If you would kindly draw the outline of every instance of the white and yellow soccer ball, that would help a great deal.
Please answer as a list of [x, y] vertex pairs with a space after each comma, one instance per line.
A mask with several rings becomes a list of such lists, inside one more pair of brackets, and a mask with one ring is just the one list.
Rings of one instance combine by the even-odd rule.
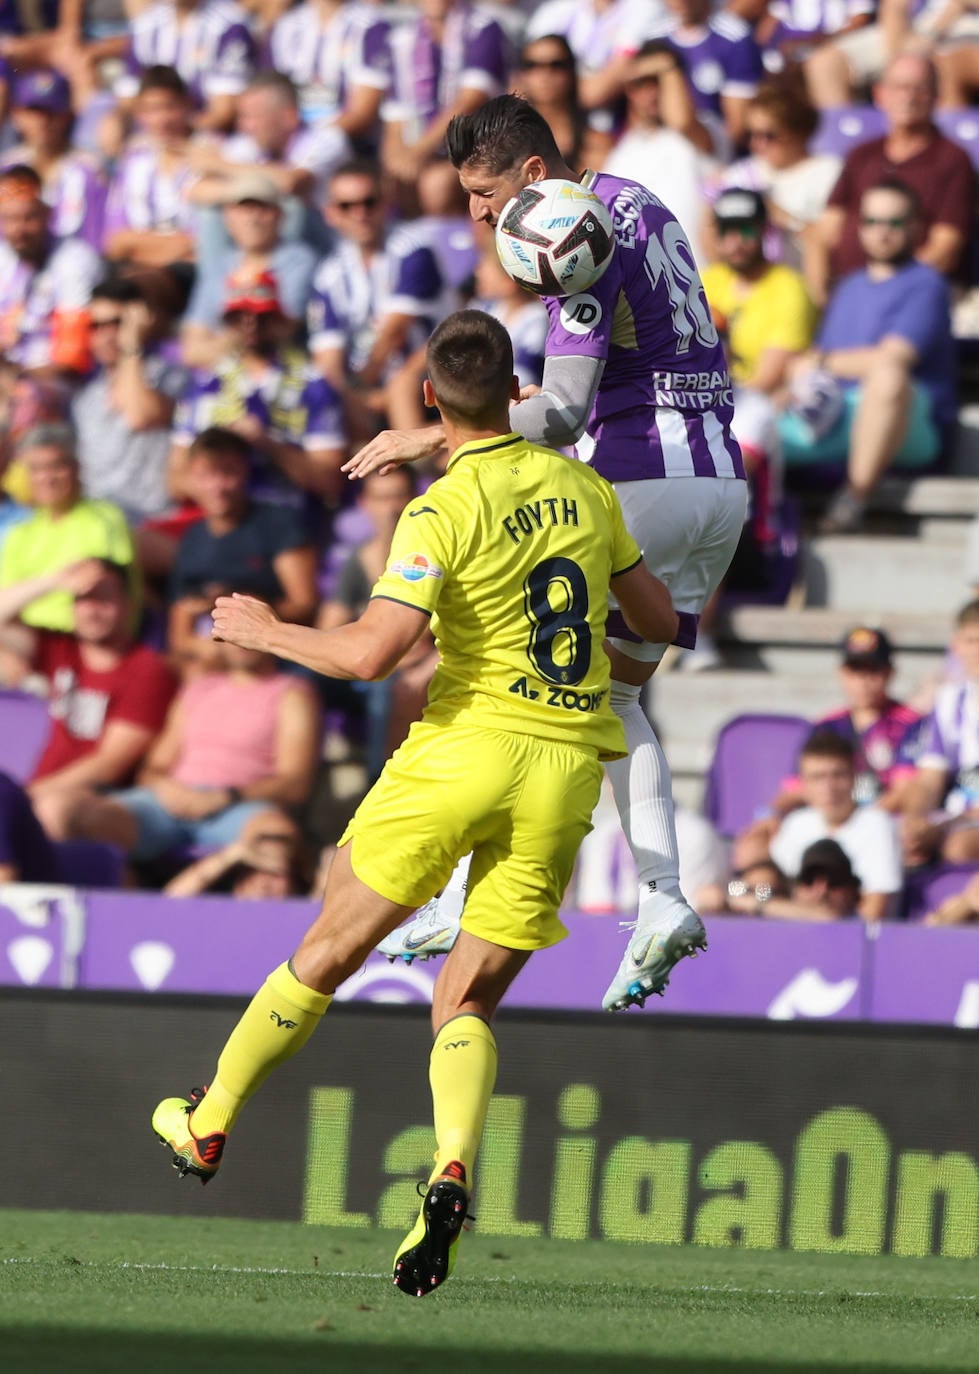
[[596, 283], [608, 267], [614, 251], [614, 233], [611, 212], [597, 196], [578, 183], [561, 179], [549, 179], [530, 183], [506, 204], [496, 224], [496, 246], [500, 263], [509, 276], [525, 289], [541, 296], [563, 297], [586, 291]]

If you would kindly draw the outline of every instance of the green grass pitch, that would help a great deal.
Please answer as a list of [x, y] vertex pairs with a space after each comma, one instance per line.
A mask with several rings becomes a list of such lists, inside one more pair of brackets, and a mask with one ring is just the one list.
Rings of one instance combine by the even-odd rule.
[[689, 1374], [791, 1371], [976, 1371], [979, 1366], [979, 1264], [967, 1261], [829, 1256], [499, 1239], [464, 1234], [456, 1273], [442, 1289], [419, 1301], [395, 1291], [388, 1274], [398, 1236], [380, 1231], [354, 1232], [280, 1223], [73, 1213], [0, 1211], [0, 1366], [5, 1374], [198, 1374], [368, 1374], [397, 1371], [587, 1374]]

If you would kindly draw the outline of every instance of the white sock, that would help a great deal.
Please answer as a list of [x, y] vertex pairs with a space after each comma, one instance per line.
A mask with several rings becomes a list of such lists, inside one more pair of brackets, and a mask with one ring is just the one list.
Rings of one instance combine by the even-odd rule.
[[460, 860], [450, 876], [438, 899], [438, 911], [440, 919], [458, 921], [460, 917], [464, 906], [472, 854], [470, 853]]
[[683, 900], [679, 884], [679, 865], [670, 770], [661, 746], [640, 702], [641, 688], [612, 681], [609, 703], [624, 725], [628, 758], [608, 762], [606, 766], [613, 788], [621, 822], [636, 864], [640, 896], [640, 916], [652, 918]]

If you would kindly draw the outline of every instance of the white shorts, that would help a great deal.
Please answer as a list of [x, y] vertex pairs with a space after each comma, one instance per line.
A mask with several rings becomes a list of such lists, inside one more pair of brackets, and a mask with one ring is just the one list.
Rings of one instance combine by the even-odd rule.
[[[709, 477], [677, 477], [613, 483], [623, 510], [626, 527], [638, 543], [647, 567], [669, 587], [675, 608], [698, 616], [723, 579], [740, 539], [747, 512], [747, 484], [744, 480]], [[659, 662], [668, 646], [637, 640], [621, 623], [621, 615], [610, 617], [609, 642], [628, 657], [644, 662]], [[610, 607], [617, 612], [617, 603], [610, 597]]]

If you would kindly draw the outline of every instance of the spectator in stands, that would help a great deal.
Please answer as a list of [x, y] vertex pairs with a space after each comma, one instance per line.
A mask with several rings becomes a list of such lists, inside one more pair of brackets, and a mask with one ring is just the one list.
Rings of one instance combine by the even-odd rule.
[[189, 198], [198, 205], [228, 205], [229, 182], [248, 172], [260, 172], [269, 178], [282, 198], [287, 226], [283, 236], [320, 241], [308, 219], [320, 218], [313, 206], [321, 201], [329, 174], [352, 155], [348, 136], [331, 123], [303, 124], [297, 89], [290, 77], [279, 71], [259, 71], [238, 99], [234, 133], [222, 140], [197, 141], [188, 148], [188, 156], [202, 177], [189, 190]]
[[111, 261], [132, 263], [145, 268], [167, 268], [181, 263], [186, 271], [195, 258], [195, 213], [187, 195], [197, 176], [187, 157], [186, 144], [191, 131], [192, 103], [186, 84], [174, 67], [154, 65], [143, 72], [133, 107], [137, 133], [129, 140], [111, 178], [106, 215], [104, 252]]
[[611, 129], [615, 107], [622, 95], [632, 59], [649, 33], [650, 7], [605, 0], [544, 0], [530, 16], [525, 33], [525, 42], [556, 34], [566, 39], [578, 63], [579, 96], [584, 109], [596, 112], [598, 127]]
[[65, 78], [55, 70], [36, 70], [19, 75], [12, 88], [11, 121], [21, 141], [3, 155], [3, 165], [29, 165], [36, 171], [41, 179], [43, 200], [51, 207], [50, 230], [55, 239], [80, 237], [97, 252], [101, 251], [107, 184], [97, 159], [72, 147], [73, 114], [71, 90]]
[[913, 190], [894, 179], [870, 186], [861, 196], [859, 236], [868, 265], [845, 278], [833, 291], [816, 340], [816, 348], [799, 359], [793, 370], [793, 403], [781, 419], [780, 430], [786, 466], [815, 463], [846, 465], [846, 482], [835, 495], [820, 525], [824, 533], [848, 533], [861, 528], [867, 499], [890, 467], [920, 468], [936, 461], [957, 414], [956, 362], [947, 283], [939, 273], [914, 255], [922, 233], [920, 205]]
[[[787, 886], [778, 868], [772, 864], [762, 864], [735, 875], [727, 885], [726, 894], [718, 892], [698, 894], [698, 900], [707, 901], [702, 910], [727, 910], [736, 914], [758, 915], [773, 919], [819, 922], [833, 921], [860, 914], [861, 883], [845, 850], [832, 838], [814, 841], [803, 853], [798, 872], [791, 885]], [[711, 904], [719, 898], [723, 904], [718, 906]]]
[[765, 83], [746, 104], [745, 132], [749, 155], [722, 170], [719, 188], [737, 187], [758, 191], [765, 197], [768, 214], [766, 252], [770, 260], [801, 269], [812, 228], [826, 206], [827, 200], [838, 178], [842, 160], [834, 154], [810, 154], [807, 147], [818, 126], [818, 114], [798, 85], [787, 81]]
[[196, 631], [198, 618], [209, 615], [217, 596], [235, 589], [251, 593], [269, 602], [283, 620], [306, 624], [312, 620], [316, 603], [314, 551], [297, 513], [288, 507], [254, 503], [248, 496], [251, 449], [247, 440], [230, 430], [210, 427], [191, 442], [187, 464], [187, 487], [205, 517], [187, 529], [178, 547], [171, 578], [168, 645], [175, 658], [197, 666], [210, 666], [222, 659], [223, 647], [211, 639], [209, 620], [202, 635]]
[[15, 780], [5, 773], [0, 772], [0, 884], [20, 882], [31, 883], [51, 882], [57, 878], [57, 858], [51, 842], [34, 813], [28, 794]]
[[426, 162], [442, 152], [446, 129], [454, 116], [471, 113], [487, 100], [506, 91], [511, 58], [508, 38], [490, 6], [463, 0], [422, 0], [416, 17], [397, 23], [391, 31], [392, 76], [390, 98], [385, 104], [382, 155], [385, 172], [404, 187], [411, 187]]
[[705, 176], [714, 163], [708, 157], [713, 148], [713, 134], [698, 116], [694, 96], [683, 67], [683, 58], [664, 40], [650, 40], [642, 45], [631, 64], [625, 85], [625, 114], [621, 132], [601, 164], [602, 170], [617, 176], [635, 178], [670, 206], [684, 230], [698, 264], [702, 266], [707, 259], [701, 240]]
[[310, 129], [330, 128], [361, 144], [376, 144], [381, 104], [391, 85], [390, 20], [383, 8], [341, 0], [308, 0], [284, 11], [271, 28], [267, 46], [269, 63], [275, 71], [287, 75], [299, 91], [303, 120]]
[[884, 180], [897, 178], [918, 194], [922, 233], [915, 247], [916, 259], [957, 282], [968, 282], [972, 266], [969, 253], [976, 220], [976, 175], [965, 151], [938, 131], [932, 120], [936, 99], [936, 73], [932, 62], [921, 56], [908, 53], [895, 57], [874, 89], [875, 102], [887, 118], [888, 134], [856, 146], [846, 158], [843, 170], [817, 226], [810, 263], [810, 288], [818, 304], [826, 301], [831, 282], [862, 267], [867, 260], [867, 244], [860, 222], [865, 191]]
[[734, 432], [740, 444], [751, 480], [755, 505], [754, 518], [770, 519], [769, 503], [780, 487], [775, 398], [786, 385], [790, 364], [810, 347], [817, 317], [801, 276], [789, 267], [768, 261], [765, 253], [766, 205], [759, 192], [733, 188], [723, 191], [714, 205], [715, 232], [720, 260], [702, 271], [703, 284], [715, 323], [725, 340], [731, 375], [735, 383]]
[[514, 372], [522, 388], [540, 385], [543, 373], [545, 342], [548, 326], [546, 309], [540, 300], [528, 294], [502, 268], [492, 239], [487, 237], [476, 268], [475, 281], [476, 297], [471, 306], [487, 313], [504, 325], [510, 335], [514, 354]]
[[377, 167], [367, 162], [347, 164], [336, 171], [330, 181], [325, 216], [339, 237], [337, 250], [325, 260], [316, 274], [308, 314], [310, 348], [317, 368], [343, 397], [351, 440], [354, 444], [377, 433], [384, 407], [383, 385], [450, 309], [453, 302], [432, 246], [410, 226], [386, 232], [387, 211]]
[[115, 93], [124, 110], [137, 94], [146, 69], [166, 63], [176, 69], [186, 86], [196, 110], [195, 124], [198, 129], [229, 129], [233, 123], [235, 103], [254, 71], [256, 48], [247, 12], [233, 0], [155, 0], [137, 12], [129, 24], [129, 45], [125, 60], [125, 71], [116, 82]]
[[224, 893], [240, 899], [272, 901], [307, 895], [311, 886], [297, 828], [282, 812], [265, 812], [253, 818], [244, 829], [242, 837], [196, 861], [183, 870], [163, 888], [164, 896], [189, 897], [205, 893]]
[[23, 462], [16, 457], [18, 446], [28, 431], [44, 425], [66, 421], [70, 413], [71, 387], [59, 376], [53, 376], [40, 371], [19, 371], [4, 377], [5, 418], [0, 428], [0, 469], [3, 473], [1, 487], [13, 500], [25, 505], [31, 504], [31, 483]]
[[89, 363], [86, 309], [92, 288], [102, 273], [101, 263], [96, 251], [78, 237], [57, 241], [50, 229], [51, 212], [43, 200], [40, 177], [32, 168], [16, 164], [0, 173], [0, 303], [0, 354], [7, 362], [25, 370], [43, 369], [71, 375], [85, 372]]
[[345, 484], [339, 468], [347, 453], [339, 398], [333, 386], [310, 366], [305, 351], [287, 343], [295, 325], [283, 312], [274, 275], [264, 271], [248, 283], [230, 283], [223, 310], [228, 350], [213, 370], [194, 373], [177, 407], [170, 460], [171, 488], [177, 495], [186, 495], [185, 468], [193, 438], [216, 424], [234, 429], [250, 442], [253, 453], [251, 491], [258, 498], [299, 508], [308, 507], [307, 493], [336, 503]]
[[879, 0], [876, 10], [865, 4], [859, 4], [864, 22], [858, 26], [850, 26], [816, 48], [805, 60], [805, 79], [815, 103], [820, 110], [834, 110], [860, 102], [862, 91], [881, 76], [889, 61], [905, 50], [926, 53], [933, 51], [932, 26], [938, 12], [949, 11], [949, 26], [956, 28], [963, 17], [963, 7], [954, 0], [950, 5], [944, 0]]
[[[770, 857], [785, 876], [793, 881], [801, 874], [805, 852], [817, 840], [834, 838], [847, 855], [862, 888], [858, 911], [863, 920], [876, 921], [893, 914], [894, 899], [902, 887], [901, 847], [897, 822], [888, 813], [874, 806], [858, 806], [854, 800], [855, 764], [853, 745], [831, 730], [818, 729], [808, 738], [799, 756], [800, 791], [805, 804], [784, 819], [770, 842]], [[745, 846], [737, 843], [734, 862], [740, 867], [746, 867]], [[750, 857], [757, 861], [761, 856], [757, 852]]]
[[[51, 839], [92, 838], [87, 829], [88, 802], [97, 790], [126, 785], [163, 724], [176, 685], [169, 669], [157, 652], [133, 642], [131, 634], [132, 610], [127, 567], [107, 559], [89, 558], [0, 589], [0, 645], [18, 664], [20, 678], [33, 671], [45, 679], [50, 699], [51, 732], [28, 789], [36, 813]], [[32, 603], [54, 591], [73, 598], [75, 630], [70, 634], [35, 629], [24, 622], [23, 613]]]
[[32, 502], [36, 509], [29, 519], [9, 529], [0, 557], [0, 588], [11, 590], [54, 577], [52, 585], [17, 607], [24, 625], [51, 631], [70, 632], [74, 627], [74, 600], [71, 588], [63, 587], [57, 578], [66, 563], [84, 559], [106, 559], [127, 567], [133, 563], [133, 542], [124, 514], [110, 502], [83, 497], [73, 430], [64, 423], [37, 427], [23, 436], [17, 451], [30, 479]]
[[714, 10], [710, 0], [665, 0], [669, 18], [653, 28], [650, 36], [665, 39], [684, 60], [690, 79], [698, 112], [714, 129], [716, 151], [723, 156], [743, 142], [747, 102], [755, 94], [764, 74], [761, 52], [748, 23], [726, 9]]
[[246, 289], [265, 272], [275, 277], [284, 315], [294, 322], [303, 320], [318, 259], [307, 243], [282, 240], [283, 197], [272, 177], [264, 170], [253, 170], [222, 182], [224, 200], [223, 221], [230, 247], [209, 254], [198, 275], [181, 330], [181, 345], [184, 361], [193, 366], [210, 368], [227, 352], [228, 338], [223, 323], [225, 298], [229, 286]]
[[610, 141], [607, 131], [603, 136], [593, 125], [579, 100], [576, 58], [567, 38], [557, 34], [543, 34], [525, 42], [516, 65], [514, 80], [518, 90], [547, 121], [563, 158], [575, 171], [583, 171], [586, 166], [601, 166]]
[[938, 858], [955, 863], [979, 862], [979, 650], [979, 601], [973, 599], [958, 612], [951, 648], [961, 664], [964, 680], [939, 686], [931, 715], [927, 719], [915, 774], [905, 794], [903, 834], [906, 861], [910, 867]]
[[874, 0], [801, 0], [772, 0], [757, 29], [757, 36], [764, 46], [766, 67], [774, 71], [801, 64], [813, 97], [817, 88], [810, 80], [811, 73], [810, 62], [823, 49], [848, 40], [850, 36], [863, 30], [871, 21], [874, 11]]
[[107, 798], [91, 797], [85, 814], [88, 837], [120, 845], [137, 864], [152, 861], [184, 847], [219, 847], [261, 832], [269, 813], [301, 806], [309, 795], [318, 759], [319, 715], [312, 686], [299, 677], [279, 671], [274, 657], [224, 644], [220, 664], [184, 685], [173, 702], [163, 729], [147, 755], [135, 787]]
[[113, 502], [133, 525], [163, 513], [171, 503], [166, 480], [173, 405], [185, 386], [185, 371], [148, 346], [151, 318], [139, 286], [132, 280], [110, 277], [94, 287], [90, 308], [92, 350], [97, 370], [75, 395], [72, 412], [76, 429], [81, 482], [87, 498]]

